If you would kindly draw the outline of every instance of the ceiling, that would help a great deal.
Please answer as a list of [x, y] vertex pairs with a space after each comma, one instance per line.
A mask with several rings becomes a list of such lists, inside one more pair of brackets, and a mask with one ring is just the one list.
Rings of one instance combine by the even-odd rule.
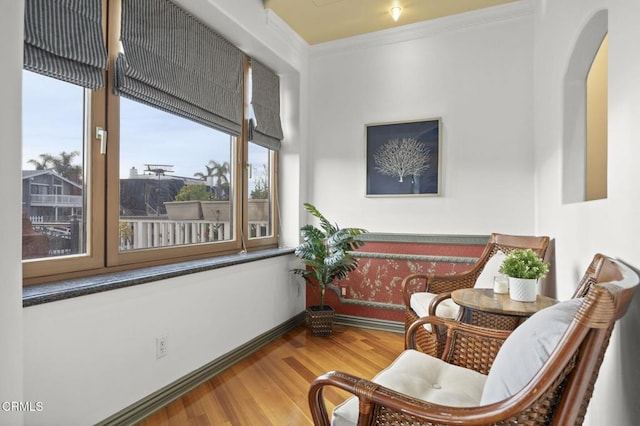
[[[518, 0], [263, 0], [264, 7], [272, 10], [306, 41], [311, 45], [414, 23], [512, 2]], [[403, 9], [397, 22], [393, 20], [390, 14], [390, 9], [396, 5]]]

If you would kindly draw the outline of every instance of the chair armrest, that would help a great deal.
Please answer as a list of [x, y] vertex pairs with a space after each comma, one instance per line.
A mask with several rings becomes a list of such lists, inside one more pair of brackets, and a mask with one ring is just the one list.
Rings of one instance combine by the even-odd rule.
[[500, 348], [511, 332], [506, 330], [497, 330], [475, 326], [457, 321], [428, 316], [419, 319], [412, 324], [405, 334], [405, 348], [419, 350], [415, 343], [415, 332], [425, 324], [431, 324], [431, 330], [444, 330], [439, 332], [447, 335], [441, 359], [449, 363], [477, 371], [487, 375]]
[[458, 289], [465, 288], [470, 288], [474, 286], [483, 268], [477, 265], [470, 270], [453, 275], [410, 274], [404, 278], [401, 285], [404, 303], [408, 309], [410, 306], [410, 298], [413, 293], [420, 292], [428, 292], [438, 294], [446, 292], [451, 292]]
[[[428, 314], [431, 316], [436, 316], [437, 306], [442, 302], [447, 299], [451, 299], [451, 291], [441, 293], [437, 294], [431, 301], [428, 308]], [[462, 314], [461, 309], [455, 319], [456, 321], [461, 321]]]
[[417, 292], [426, 292], [428, 284], [429, 278], [429, 274], [410, 274], [403, 279], [401, 286], [403, 296], [403, 300], [407, 309], [410, 307], [410, 301], [411, 295]]
[[[416, 342], [416, 333], [420, 330], [424, 330], [425, 333], [429, 333], [434, 334], [433, 330], [434, 330], [438, 327], [446, 327], [446, 321], [436, 316], [426, 316], [420, 318], [412, 323], [406, 331], [405, 334], [405, 349], [411, 349], [420, 351], [426, 353], [419, 348]], [[424, 328], [419, 328], [427, 324], [431, 324], [431, 333]], [[429, 353], [428, 354], [433, 356], [435, 354]]]
[[325, 387], [333, 386], [359, 397], [360, 417], [357, 424], [367, 425], [371, 423], [371, 417], [373, 413], [373, 403], [390, 407], [395, 406], [416, 413], [436, 407], [441, 408], [447, 408], [412, 398], [368, 380], [346, 373], [335, 371], [331, 371], [318, 377], [311, 383], [308, 395], [310, 409], [315, 426], [330, 426], [330, 421], [324, 398], [324, 391]]

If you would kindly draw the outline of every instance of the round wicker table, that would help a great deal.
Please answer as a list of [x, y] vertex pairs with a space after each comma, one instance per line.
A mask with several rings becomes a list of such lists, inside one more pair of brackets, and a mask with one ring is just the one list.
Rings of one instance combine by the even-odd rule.
[[535, 302], [523, 302], [512, 300], [508, 294], [495, 294], [492, 289], [468, 288], [453, 291], [451, 294], [452, 300], [464, 309], [463, 320], [472, 324], [494, 329], [513, 330], [527, 318], [540, 310], [558, 303], [558, 300], [546, 296], [538, 295]]

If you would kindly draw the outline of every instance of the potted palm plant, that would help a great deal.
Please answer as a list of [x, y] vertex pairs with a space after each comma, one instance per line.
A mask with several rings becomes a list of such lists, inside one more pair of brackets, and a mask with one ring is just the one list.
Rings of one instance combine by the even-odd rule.
[[548, 273], [549, 265], [536, 253], [531, 249], [517, 249], [506, 255], [499, 271], [509, 278], [509, 290], [510, 298], [517, 301], [528, 302], [534, 302], [537, 297], [538, 281]]
[[302, 276], [306, 282], [313, 288], [317, 288], [320, 293], [319, 305], [309, 306], [307, 310], [307, 320], [313, 334], [323, 336], [331, 334], [335, 312], [332, 307], [324, 304], [324, 299], [326, 288], [337, 279], [344, 279], [349, 272], [356, 269], [358, 262], [351, 252], [365, 243], [357, 237], [368, 231], [360, 228], [340, 228], [337, 224], [333, 224], [322, 215], [315, 206], [305, 202], [304, 206], [306, 210], [320, 221], [320, 228], [309, 224], [301, 227], [301, 234], [303, 241], [295, 250], [295, 255], [304, 262], [305, 268], [292, 269], [293, 273]]

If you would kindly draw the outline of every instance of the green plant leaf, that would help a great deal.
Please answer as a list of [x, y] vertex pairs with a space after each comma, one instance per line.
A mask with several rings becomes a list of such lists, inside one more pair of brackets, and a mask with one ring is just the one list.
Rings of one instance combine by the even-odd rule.
[[549, 268], [549, 264], [545, 262], [531, 249], [516, 249], [506, 255], [504, 260], [500, 268], [500, 272], [508, 276], [516, 278], [535, 279], [544, 277], [548, 272]]
[[364, 228], [340, 228], [337, 224], [333, 224], [312, 205], [305, 202], [304, 207], [309, 213], [320, 221], [320, 228], [307, 224], [300, 228], [301, 236], [303, 241], [297, 246], [294, 252], [296, 256], [303, 261], [305, 268], [296, 268], [291, 270], [292, 273], [302, 276], [309, 285], [319, 287], [321, 291], [321, 297], [320, 306], [324, 304], [323, 290], [336, 279], [343, 279], [347, 277], [348, 273], [356, 269], [358, 264], [357, 260], [350, 252], [364, 245], [364, 242], [357, 237], [367, 232]]

